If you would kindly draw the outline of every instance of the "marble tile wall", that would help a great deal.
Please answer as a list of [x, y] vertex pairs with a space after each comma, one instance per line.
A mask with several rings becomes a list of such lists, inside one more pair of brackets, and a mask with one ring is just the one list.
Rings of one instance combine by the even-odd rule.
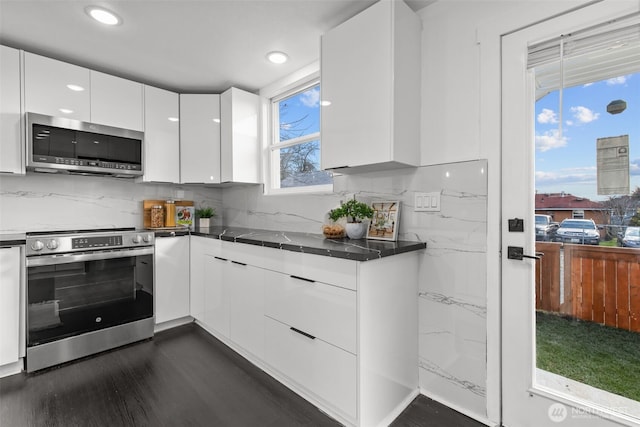
[[[486, 416], [486, 288], [487, 161], [479, 160], [409, 169], [335, 177], [334, 193], [313, 195], [263, 196], [261, 186], [243, 186], [220, 189], [201, 186], [137, 183], [120, 179], [32, 174], [22, 177], [0, 176], [0, 232], [17, 232], [33, 230], [142, 226], [142, 200], [173, 198], [184, 191], [182, 198], [214, 206], [219, 214], [214, 224], [291, 231], [320, 233], [327, 211], [355, 194], [358, 199], [368, 202], [376, 200], [401, 200], [399, 239], [427, 241], [427, 249], [422, 258], [418, 300], [419, 308], [419, 371], [421, 392], [464, 411], [482, 417]], [[428, 192], [441, 191], [441, 212], [413, 212], [415, 191]]]
[[[260, 188], [230, 188], [224, 190], [223, 199], [225, 222], [229, 225], [291, 231], [319, 233], [327, 211], [355, 194], [358, 199], [369, 202], [376, 200], [400, 200], [402, 208], [398, 239], [427, 241], [427, 248], [422, 259], [418, 299], [420, 322], [419, 328], [420, 386], [423, 393], [472, 415], [486, 419], [486, 384], [487, 362], [486, 340], [487, 188], [487, 161], [479, 160], [408, 169], [335, 177], [333, 194], [285, 196], [263, 196]], [[424, 192], [441, 191], [441, 212], [413, 212], [415, 191]]]
[[[193, 200], [197, 205], [206, 204], [221, 212], [222, 190], [200, 186], [183, 186], [167, 184], [137, 183], [129, 180], [103, 177], [71, 176], [44, 174], [28, 174], [24, 176], [0, 176], [0, 232], [6, 233], [33, 231], [126, 227], [143, 227], [143, 199], [174, 199]], [[215, 219], [216, 223], [223, 220], [219, 217]]]

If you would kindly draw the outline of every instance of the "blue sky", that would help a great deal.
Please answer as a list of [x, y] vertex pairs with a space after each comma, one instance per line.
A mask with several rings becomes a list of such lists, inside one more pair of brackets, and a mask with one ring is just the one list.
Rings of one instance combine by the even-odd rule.
[[[594, 83], [563, 89], [562, 138], [558, 131], [560, 118], [558, 97], [558, 91], [551, 93], [536, 102], [535, 114], [536, 160], [535, 167], [536, 181], [536, 190], [540, 193], [565, 192], [595, 200], [606, 200], [609, 196], [598, 196], [596, 184], [596, 138], [624, 135], [629, 134], [630, 156], [631, 192], [640, 184], [640, 72]], [[610, 102], [618, 99], [626, 100], [627, 108], [624, 112], [614, 115], [608, 113], [605, 108]]]
[[295, 95], [282, 101], [280, 105], [280, 115], [281, 129], [286, 128], [289, 122], [298, 120], [299, 118], [306, 117], [302, 123], [298, 123], [293, 126], [299, 129], [305, 129], [304, 134], [308, 134], [320, 131], [319, 107], [320, 95], [319, 84], [305, 91]]

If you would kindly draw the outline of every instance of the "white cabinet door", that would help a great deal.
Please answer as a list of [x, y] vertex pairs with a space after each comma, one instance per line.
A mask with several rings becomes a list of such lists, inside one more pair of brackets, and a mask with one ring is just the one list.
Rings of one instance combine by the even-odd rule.
[[327, 402], [332, 406], [339, 409], [343, 414], [352, 419], [356, 418], [356, 401], [357, 373], [356, 356], [329, 344], [317, 338], [309, 337], [285, 324], [266, 317], [265, 322], [265, 361], [279, 371], [311, 393]]
[[139, 131], [143, 131], [143, 84], [95, 71], [91, 71], [90, 75], [91, 81], [91, 122], [110, 126]]
[[24, 138], [21, 123], [20, 66], [20, 54], [19, 50], [0, 45], [0, 173], [25, 174], [23, 142]]
[[203, 237], [194, 236], [190, 236], [190, 315], [195, 319], [204, 323], [205, 301], [205, 251], [207, 247], [207, 242], [211, 240]]
[[155, 278], [156, 324], [184, 317], [190, 315], [189, 272], [189, 236], [181, 236], [177, 237], [162, 237], [156, 238], [155, 249]]
[[182, 183], [206, 183], [215, 184], [220, 183], [220, 95], [208, 94], [180, 94], [180, 179]]
[[258, 136], [260, 108], [260, 96], [235, 88], [230, 88], [220, 96], [221, 114], [221, 182], [260, 183], [260, 144]]
[[339, 169], [343, 172], [354, 172], [376, 168], [381, 169], [403, 165], [415, 165], [419, 164], [420, 126], [420, 49], [421, 19], [403, 2], [381, 1], [323, 35], [321, 45], [321, 90], [323, 103], [321, 121], [322, 147], [322, 169]]
[[241, 263], [229, 261], [226, 267], [226, 273], [223, 279], [228, 283], [229, 295], [229, 338], [246, 350], [261, 359], [264, 357], [264, 292], [263, 279], [265, 275], [274, 273]]
[[179, 95], [169, 91], [145, 85], [144, 90], [145, 105], [144, 110], [144, 121], [145, 125], [144, 134], [145, 154], [144, 175], [143, 180], [149, 182], [161, 182], [180, 183], [180, 143], [179, 136], [180, 132], [179, 123]]
[[205, 305], [204, 322], [207, 327], [227, 338], [229, 337], [229, 289], [228, 284], [224, 279], [224, 274], [228, 264], [227, 260], [218, 255], [206, 254], [205, 257], [205, 283], [204, 281]]
[[90, 111], [90, 70], [85, 68], [25, 52], [24, 57], [24, 73], [25, 111], [60, 117], [64, 117], [88, 122], [91, 118]]
[[21, 285], [20, 281], [21, 257], [19, 247], [11, 247], [7, 248], [0, 248], [0, 365], [3, 365], [19, 361], [20, 343], [20, 289]]

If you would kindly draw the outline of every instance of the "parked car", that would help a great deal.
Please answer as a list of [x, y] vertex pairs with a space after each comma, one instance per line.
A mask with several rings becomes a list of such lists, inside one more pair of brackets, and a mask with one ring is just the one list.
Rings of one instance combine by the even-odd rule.
[[600, 233], [594, 221], [590, 219], [565, 219], [560, 224], [556, 234], [555, 241], [567, 243], [589, 244], [598, 245], [600, 240]]
[[535, 214], [535, 221], [536, 241], [553, 241], [557, 231], [558, 227], [558, 223], [553, 221], [551, 215]]
[[631, 226], [626, 229], [622, 238], [618, 240], [619, 245], [625, 247], [640, 248], [640, 227]]

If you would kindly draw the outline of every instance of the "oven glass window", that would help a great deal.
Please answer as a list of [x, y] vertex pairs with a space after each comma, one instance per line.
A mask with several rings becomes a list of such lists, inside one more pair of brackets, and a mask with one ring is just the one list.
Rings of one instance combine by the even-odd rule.
[[28, 309], [27, 314], [28, 336], [28, 346], [33, 346], [83, 333], [127, 323], [153, 316], [153, 261], [152, 254], [128, 257], [50, 265], [27, 267], [27, 291]]

